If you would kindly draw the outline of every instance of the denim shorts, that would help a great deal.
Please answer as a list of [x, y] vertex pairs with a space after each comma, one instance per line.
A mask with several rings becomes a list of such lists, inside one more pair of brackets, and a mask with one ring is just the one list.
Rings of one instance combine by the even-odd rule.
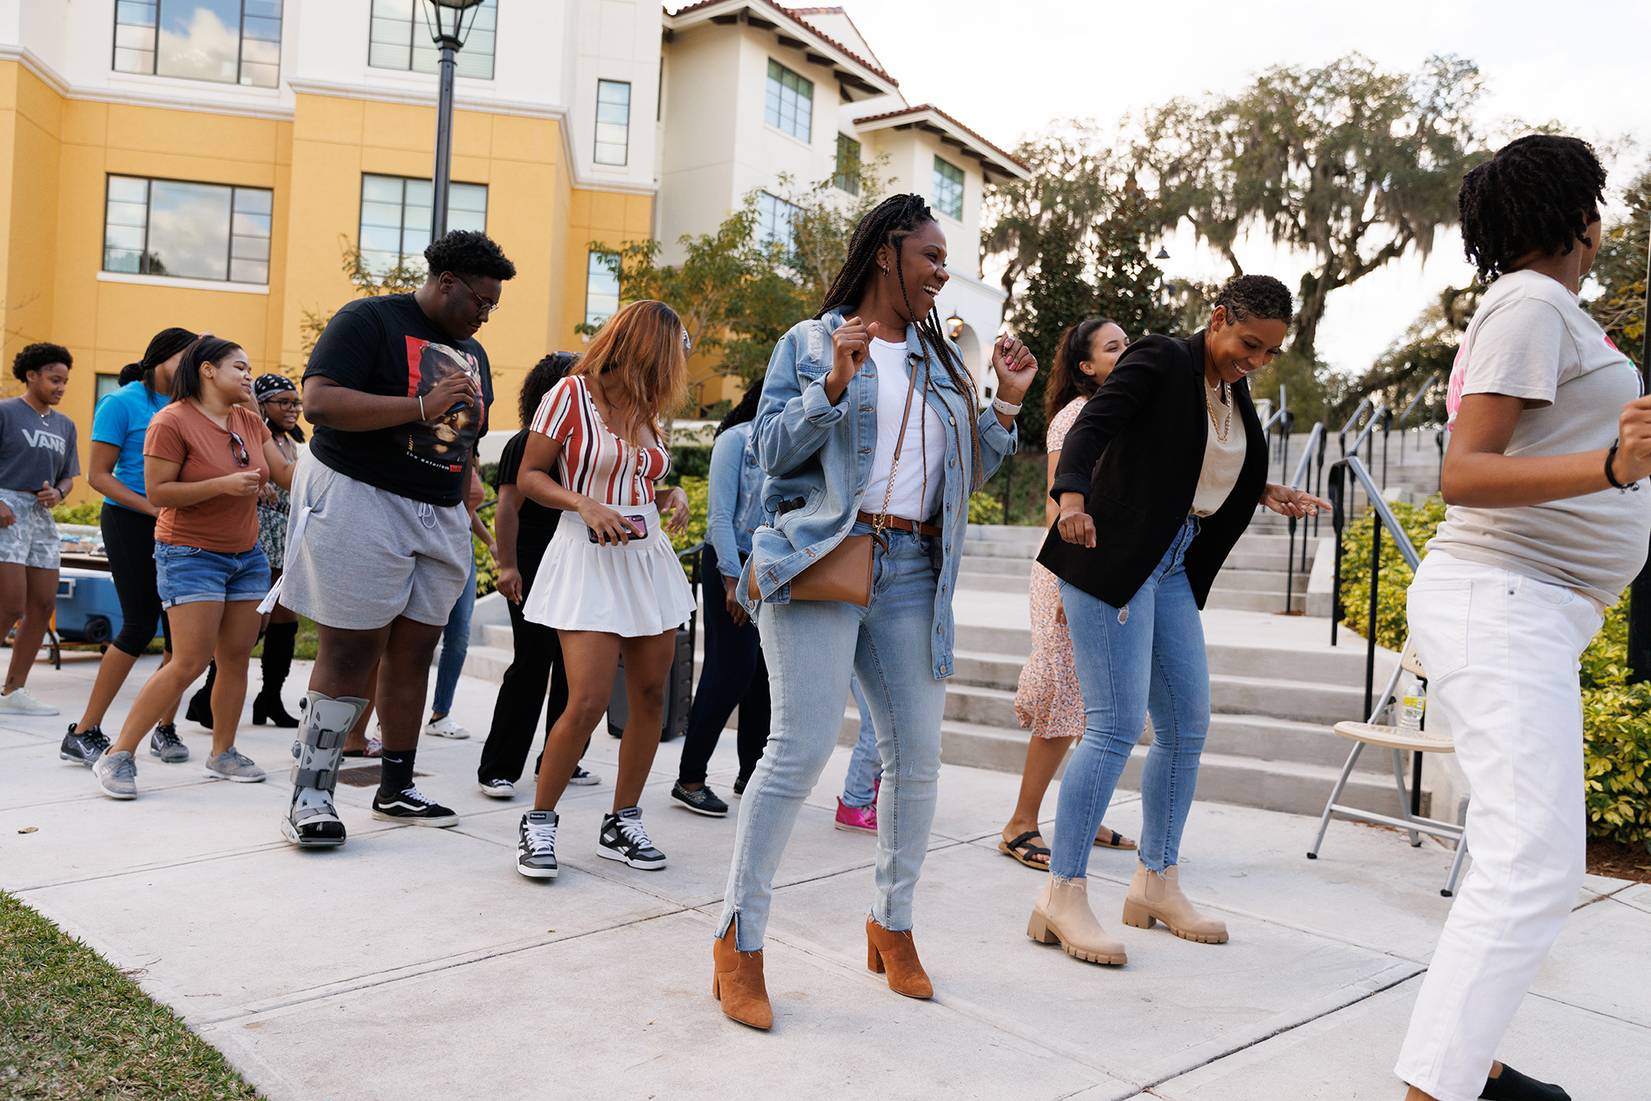
[[189, 546], [168, 544], [157, 540], [155, 544], [156, 584], [164, 608], [195, 602], [212, 602], [261, 601], [270, 589], [271, 577], [268, 561], [262, 549], [256, 546], [245, 552], [233, 553], [217, 552]]

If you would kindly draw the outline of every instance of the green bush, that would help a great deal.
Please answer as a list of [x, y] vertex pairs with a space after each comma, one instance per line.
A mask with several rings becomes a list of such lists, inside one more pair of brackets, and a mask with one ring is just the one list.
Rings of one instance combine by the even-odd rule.
[[[1586, 803], [1591, 835], [1624, 843], [1643, 844], [1651, 851], [1651, 683], [1628, 683], [1627, 596], [1607, 612], [1604, 625], [1581, 657]], [[1343, 624], [1362, 635], [1366, 635], [1370, 586], [1370, 549], [1374, 519], [1372, 515], [1352, 525], [1344, 532], [1342, 570]], [[1375, 632], [1378, 643], [1397, 651], [1407, 635], [1405, 593], [1413, 575], [1384, 530], [1381, 579]], [[1445, 515], [1442, 500], [1436, 496], [1420, 506], [1393, 504], [1395, 517], [1421, 553]]]
[[100, 523], [103, 500], [100, 498], [79, 504], [62, 503], [50, 510], [54, 521], [59, 524], [66, 524], [96, 526]]

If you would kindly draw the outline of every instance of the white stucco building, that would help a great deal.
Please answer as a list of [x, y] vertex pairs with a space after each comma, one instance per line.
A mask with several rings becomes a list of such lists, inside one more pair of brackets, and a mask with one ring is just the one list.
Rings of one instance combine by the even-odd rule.
[[782, 176], [804, 187], [835, 174], [841, 157], [881, 163], [890, 190], [924, 194], [947, 234], [951, 277], [937, 305], [977, 379], [982, 379], [992, 343], [1002, 323], [1004, 292], [980, 279], [981, 208], [987, 186], [1029, 174], [1014, 158], [933, 104], [910, 105], [842, 7], [784, 7], [769, 0], [707, 0], [680, 8], [664, 17], [658, 155], [657, 235], [671, 260], [682, 235], [710, 232], [751, 193], [757, 191], [763, 231], [784, 238], [787, 204], [778, 193]]

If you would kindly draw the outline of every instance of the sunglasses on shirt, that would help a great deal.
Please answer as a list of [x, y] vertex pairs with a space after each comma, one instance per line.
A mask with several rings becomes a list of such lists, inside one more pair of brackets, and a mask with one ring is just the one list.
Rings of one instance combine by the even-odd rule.
[[250, 454], [242, 438], [235, 431], [229, 431], [228, 434], [232, 453], [240, 466], [245, 467], [250, 465]]

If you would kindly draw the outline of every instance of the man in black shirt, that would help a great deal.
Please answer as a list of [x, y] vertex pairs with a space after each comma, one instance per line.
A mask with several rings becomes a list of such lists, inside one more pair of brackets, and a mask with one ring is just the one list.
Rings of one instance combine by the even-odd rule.
[[351, 301], [333, 317], [317, 343], [304, 374], [303, 401], [315, 429], [308, 458], [301, 464], [292, 488], [286, 564], [278, 594], [281, 603], [318, 623], [319, 641], [284, 836], [301, 847], [342, 845], [347, 835], [332, 800], [344, 737], [365, 708], [375, 665], [384, 745], [374, 817], [418, 825], [451, 827], [458, 815], [419, 793], [412, 777], [430, 661], [448, 616], [468, 580], [471, 545], [463, 492], [493, 394], [487, 355], [473, 337], [498, 306], [503, 284], [516, 270], [495, 243], [480, 233], [453, 230], [425, 249], [429, 275], [417, 292]]

